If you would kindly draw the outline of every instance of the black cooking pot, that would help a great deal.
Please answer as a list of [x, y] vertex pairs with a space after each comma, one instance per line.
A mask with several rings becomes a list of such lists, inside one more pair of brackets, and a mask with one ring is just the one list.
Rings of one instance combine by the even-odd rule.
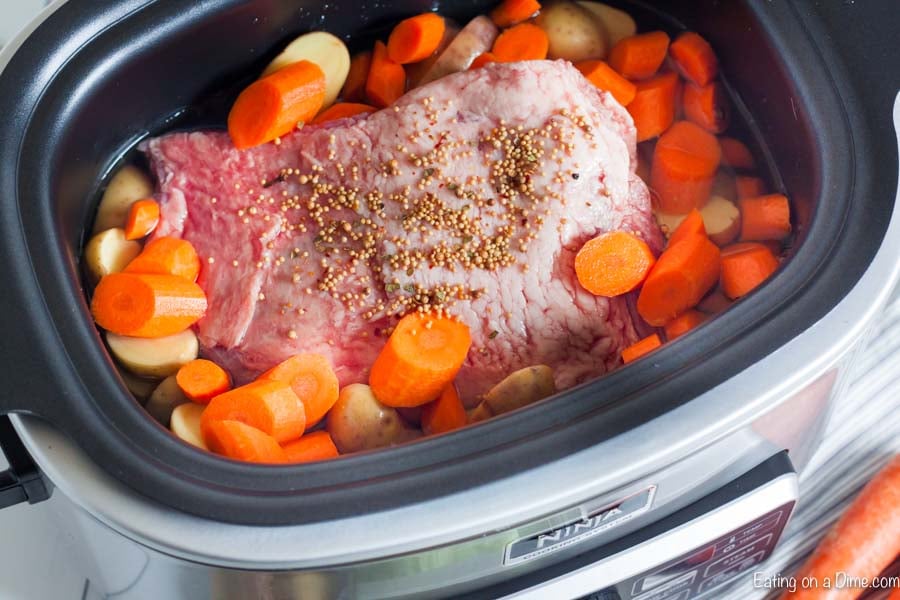
[[[194, 449], [176, 439], [146, 415], [123, 384], [89, 314], [79, 268], [80, 254], [105, 177], [141, 138], [175, 127], [219, 126], [238, 89], [258, 72], [290, 38], [309, 29], [324, 29], [351, 40], [370, 40], [399, 18], [433, 8], [462, 22], [493, 3], [473, 0], [419, 1], [289, 1], [73, 0], [59, 8], [18, 50], [0, 77], [0, 258], [5, 270], [0, 304], [2, 412], [20, 411], [42, 416], [64, 431], [112, 475], [143, 494], [177, 509], [229, 522], [261, 524], [304, 523], [413, 503], [497, 480], [589, 447], [669, 411], [745, 369], [816, 322], [847, 293], [875, 255], [891, 214], [897, 159], [891, 138], [876, 119], [889, 115], [891, 98], [885, 87], [870, 85], [879, 75], [870, 68], [847, 69], [804, 2], [689, 2], [628, 3], [638, 20], [676, 32], [687, 27], [703, 33], [718, 51], [725, 78], [760, 147], [769, 149], [769, 183], [788, 191], [794, 203], [797, 235], [789, 261], [766, 286], [699, 330], [646, 360], [529, 408], [459, 432], [392, 449], [301, 466], [259, 466], [228, 461]], [[900, 63], [890, 54], [880, 76], [898, 77]], [[874, 90], [861, 98], [852, 89]]]

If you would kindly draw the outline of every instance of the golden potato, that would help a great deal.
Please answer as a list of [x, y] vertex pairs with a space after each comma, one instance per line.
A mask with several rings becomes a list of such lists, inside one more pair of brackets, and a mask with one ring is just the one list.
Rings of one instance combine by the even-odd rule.
[[190, 402], [180, 404], [174, 408], [171, 414], [169, 428], [177, 437], [190, 444], [204, 450], [209, 450], [202, 436], [200, 424], [203, 411], [205, 406]]
[[369, 386], [364, 384], [352, 384], [343, 388], [340, 392], [338, 401], [328, 413], [326, 427], [339, 451], [343, 454], [383, 447], [406, 442], [421, 436], [421, 432], [408, 426], [395, 409], [382, 404], [376, 399]]
[[549, 40], [549, 59], [564, 59], [577, 62], [589, 59], [600, 59], [605, 58], [607, 50], [606, 33], [596, 18], [589, 12], [574, 2], [565, 1], [548, 5], [540, 13], [534, 22], [547, 33]]
[[153, 190], [153, 185], [148, 175], [133, 165], [126, 165], [113, 176], [104, 192], [100, 202], [94, 224], [93, 233], [98, 233], [116, 227], [121, 228], [125, 226], [128, 210], [135, 201], [152, 196]]
[[116, 227], [101, 232], [93, 236], [86, 246], [83, 259], [89, 277], [92, 283], [97, 283], [105, 275], [121, 272], [140, 252], [143, 247], [136, 241], [125, 240], [125, 233], [123, 229]]
[[106, 337], [110, 350], [119, 363], [133, 374], [146, 377], [165, 377], [175, 374], [180, 367], [198, 357], [199, 345], [197, 338], [193, 331], [186, 330], [177, 334], [158, 338], [139, 338], [118, 335], [108, 331]]
[[350, 67], [350, 54], [345, 44], [337, 37], [329, 33], [321, 31], [316, 31], [299, 36], [286, 47], [265, 69], [262, 76], [268, 75], [290, 64], [304, 60], [312, 62], [319, 66], [325, 74], [326, 84], [326, 92], [322, 110], [326, 109], [334, 103], [340, 92], [348, 75]]
[[636, 34], [637, 30], [636, 24], [633, 18], [626, 12], [603, 3], [586, 0], [583, 0], [576, 3], [581, 7], [592, 14], [601, 24], [606, 32], [607, 42], [610, 48], [623, 39]]
[[556, 392], [552, 369], [544, 365], [539, 365], [524, 368], [514, 372], [497, 384], [483, 397], [482, 401], [472, 412], [469, 416], [470, 422], [478, 422], [528, 405], [550, 396]]
[[172, 375], [163, 380], [152, 393], [145, 407], [152, 417], [165, 427], [169, 427], [172, 414], [175, 408], [190, 401], [182, 391], [178, 385], [175, 376]]

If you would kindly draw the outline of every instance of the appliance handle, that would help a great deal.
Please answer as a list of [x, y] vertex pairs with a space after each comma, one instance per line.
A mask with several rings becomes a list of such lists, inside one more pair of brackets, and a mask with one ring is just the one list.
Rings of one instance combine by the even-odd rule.
[[9, 418], [4, 415], [0, 417], [0, 447], [10, 466], [6, 471], [0, 472], [0, 509], [19, 504], [26, 501], [31, 505], [48, 499], [52, 493], [52, 489], [47, 483], [40, 470], [33, 460], [13, 427]]

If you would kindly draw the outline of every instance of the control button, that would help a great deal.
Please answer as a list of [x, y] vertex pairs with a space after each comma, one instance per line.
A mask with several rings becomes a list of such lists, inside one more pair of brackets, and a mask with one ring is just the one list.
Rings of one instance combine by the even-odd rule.
[[761, 520], [753, 523], [741, 530], [733, 534], [716, 544], [716, 553], [720, 556], [731, 552], [745, 543], [752, 541], [761, 534], [766, 532], [778, 525], [784, 512], [779, 511]]
[[725, 583], [729, 581], [748, 569], [761, 562], [766, 554], [766, 550], [760, 550], [757, 554], [745, 559], [738, 564], [709, 578], [702, 582], [698, 589], [698, 594], [702, 594], [707, 591]]
[[707, 567], [704, 573], [705, 578], [711, 575], [730, 568], [750, 556], [761, 550], [766, 550], [772, 541], [772, 534], [768, 534], [764, 538], [758, 539], [754, 542], [748, 545], [741, 547], [734, 552], [723, 557]]
[[681, 598], [682, 591], [685, 593], [684, 598], [688, 597], [691, 588], [697, 575], [697, 571], [691, 571], [680, 576], [668, 582], [663, 586], [649, 592], [634, 597], [633, 600], [672, 600], [676, 598]]

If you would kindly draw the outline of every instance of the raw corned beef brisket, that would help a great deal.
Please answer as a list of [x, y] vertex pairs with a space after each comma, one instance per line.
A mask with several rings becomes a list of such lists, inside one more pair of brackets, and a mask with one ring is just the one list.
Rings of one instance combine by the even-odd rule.
[[636, 233], [658, 251], [662, 238], [652, 216], [648, 190], [636, 175], [635, 131], [629, 114], [608, 94], [598, 90], [567, 62], [539, 61], [503, 64], [451, 75], [406, 94], [393, 106], [369, 115], [301, 128], [277, 142], [238, 152], [224, 132], [173, 133], [147, 142], [143, 147], [158, 178], [162, 217], [155, 235], [183, 237], [193, 243], [204, 262], [199, 282], [208, 295], [209, 311], [196, 328], [205, 353], [244, 381], [292, 355], [310, 351], [330, 358], [342, 384], [367, 380], [369, 370], [398, 316], [418, 308], [447, 310], [469, 326], [474, 344], [456, 382], [467, 404], [515, 369], [543, 363], [553, 368], [559, 389], [611, 371], [620, 363], [620, 350], [639, 339], [627, 297], [594, 297], [578, 285], [572, 262], [582, 243], [603, 232], [622, 229]]

